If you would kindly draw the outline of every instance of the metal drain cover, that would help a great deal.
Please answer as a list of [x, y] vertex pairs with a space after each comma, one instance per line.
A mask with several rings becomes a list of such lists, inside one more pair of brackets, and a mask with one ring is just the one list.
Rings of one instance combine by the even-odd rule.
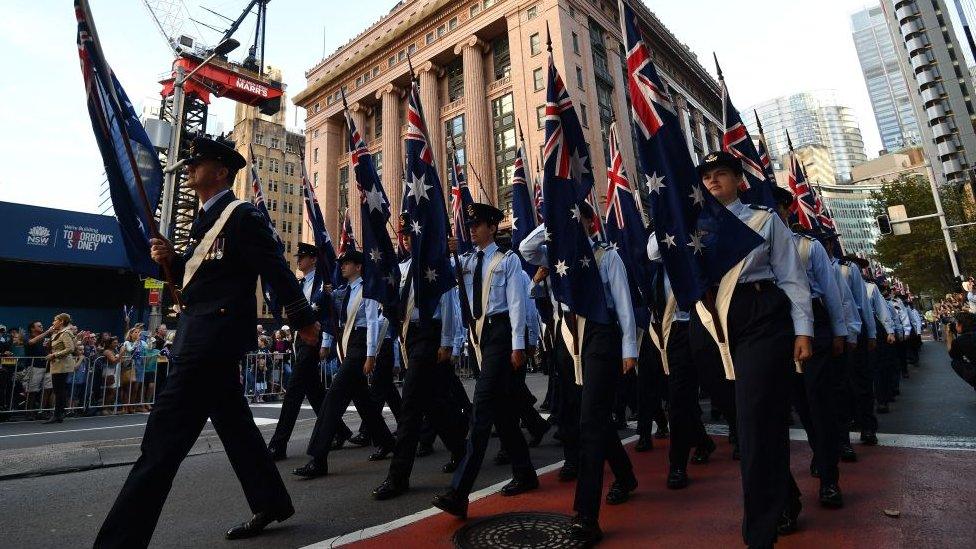
[[489, 517], [467, 524], [456, 531], [453, 538], [455, 548], [462, 549], [499, 548], [504, 549], [556, 549], [583, 548], [585, 544], [570, 537], [568, 531], [572, 518], [563, 514], [546, 513], [518, 512], [501, 514]]

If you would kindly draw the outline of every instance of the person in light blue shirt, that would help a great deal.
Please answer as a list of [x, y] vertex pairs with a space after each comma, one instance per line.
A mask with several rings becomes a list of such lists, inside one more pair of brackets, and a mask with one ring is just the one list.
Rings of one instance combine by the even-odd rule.
[[875, 316], [877, 343], [876, 349], [872, 356], [873, 360], [872, 369], [874, 377], [873, 381], [876, 404], [875, 412], [879, 414], [888, 413], [892, 396], [895, 368], [893, 343], [895, 343], [894, 326], [889, 305], [882, 295], [882, 291], [877, 286], [873, 278], [866, 281], [866, 294], [871, 303]]

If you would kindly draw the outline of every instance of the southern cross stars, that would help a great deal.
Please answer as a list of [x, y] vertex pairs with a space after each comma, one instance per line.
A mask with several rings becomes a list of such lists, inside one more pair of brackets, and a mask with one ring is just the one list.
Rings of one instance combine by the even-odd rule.
[[365, 200], [368, 205], [371, 212], [377, 210], [382, 212], [386, 202], [384, 198], [382, 190], [374, 186], [374, 189], [364, 192]]
[[647, 175], [645, 176], [649, 193], [660, 193], [660, 189], [667, 187], [664, 183], [665, 177], [659, 176], [655, 172], [651, 175]]
[[581, 220], [581, 213], [579, 207], [575, 204], [570, 210], [571, 217], [578, 222]]
[[590, 264], [590, 260], [591, 261], [589, 257], [584, 256], [584, 257], [580, 259], [580, 262], [583, 267], [584, 268], [588, 268]]
[[567, 276], [569, 268], [564, 260], [559, 260], [555, 266], [556, 272], [561, 276]]
[[694, 248], [694, 253], [699, 254], [705, 246], [702, 242], [703, 235], [698, 231], [689, 235], [690, 240], [687, 245]]
[[373, 248], [370, 252], [370, 257], [372, 261], [372, 262], [376, 263], [380, 262], [382, 258], [382, 254], [378, 248]]
[[422, 229], [421, 224], [417, 221], [412, 221], [411, 224], [411, 230], [414, 234], [419, 235], [421, 234]]
[[573, 174], [577, 176], [577, 177], [584, 174], [590, 173], [588, 166], [588, 156], [580, 154], [581, 150], [577, 147], [571, 154], [570, 160]]
[[437, 278], [437, 273], [433, 268], [427, 267], [424, 274], [426, 280], [429, 282], [435, 282]]
[[665, 233], [665, 237], [664, 238], [661, 242], [667, 246], [668, 247], [675, 247], [676, 245], [675, 241], [675, 237], [676, 236]]
[[428, 189], [432, 188], [432, 185], [427, 185], [425, 182], [425, 178], [426, 174], [419, 177], [414, 176], [414, 179], [409, 180], [407, 184], [409, 188], [408, 197], [413, 196], [418, 204], [420, 203], [421, 199], [425, 199], [429, 200], [427, 193]]
[[692, 190], [692, 194], [688, 195], [693, 201], [694, 205], [703, 205], [704, 201], [703, 194], [700, 185], [693, 185]]

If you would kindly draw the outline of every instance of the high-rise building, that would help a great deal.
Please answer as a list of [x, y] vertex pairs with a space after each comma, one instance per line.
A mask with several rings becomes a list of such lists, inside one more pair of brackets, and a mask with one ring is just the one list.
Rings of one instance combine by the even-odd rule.
[[[409, 85], [408, 54], [419, 77], [421, 101], [427, 120], [435, 162], [443, 178], [446, 174], [447, 147], [455, 142], [475, 199], [508, 206], [519, 125], [524, 132], [530, 163], [534, 167], [543, 145], [548, 58], [546, 50], [547, 25], [551, 36], [555, 64], [577, 109], [591, 153], [599, 201], [606, 192], [606, 136], [612, 120], [629, 121], [626, 63], [616, 0], [406, 0], [306, 72], [307, 88], [295, 97], [295, 103], [307, 109], [307, 165], [330, 230], [338, 229], [339, 211], [345, 208], [355, 183], [350, 172], [341, 91], [347, 96], [352, 118], [375, 158], [394, 211], [400, 208], [405, 100], [404, 91]], [[673, 96], [694, 159], [720, 147], [721, 100], [719, 87], [691, 52], [640, 1], [634, 3], [654, 59]], [[635, 166], [633, 142], [624, 138], [621, 148], [632, 182], [642, 181]], [[358, 232], [358, 208], [352, 208], [353, 225]]]
[[940, 183], [972, 181], [972, 169], [976, 156], [976, 110], [972, 99], [973, 79], [968, 69], [963, 47], [954, 29], [950, 13], [944, 0], [883, 0], [882, 5], [899, 60], [899, 65], [907, 81], [922, 136], [921, 143]]
[[854, 13], [851, 17], [851, 28], [854, 42], [884, 149], [891, 152], [921, 143], [921, 135], [906, 80], [899, 66], [898, 56], [881, 6], [876, 6]]
[[[787, 132], [794, 146], [819, 145], [828, 148], [838, 182], [845, 183], [850, 181], [852, 168], [867, 159], [864, 149], [863, 138], [853, 110], [840, 102], [834, 90], [817, 90], [772, 99], [749, 108], [745, 112], [756, 111], [764, 128], [771, 157], [780, 158], [789, 152]], [[752, 135], [758, 135], [755, 118], [747, 115], [744, 122]]]
[[826, 206], [833, 216], [842, 247], [846, 253], [852, 253], [866, 257], [874, 256], [876, 243], [881, 234], [874, 216], [872, 192], [880, 190], [881, 185], [816, 185], [816, 190], [820, 192]]

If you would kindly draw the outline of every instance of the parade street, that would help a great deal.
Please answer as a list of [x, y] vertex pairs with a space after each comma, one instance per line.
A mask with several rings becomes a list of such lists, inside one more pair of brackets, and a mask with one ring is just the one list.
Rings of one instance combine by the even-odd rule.
[[[862, 547], [867, 546], [968, 547], [976, 532], [971, 516], [976, 507], [976, 484], [970, 472], [976, 446], [976, 394], [951, 372], [943, 343], [925, 341], [919, 368], [914, 368], [890, 414], [880, 416], [879, 447], [869, 448], [855, 444], [861, 461], [840, 467], [849, 503], [846, 511], [836, 512], [805, 505], [799, 533], [781, 539], [783, 547]], [[242, 547], [304, 547], [348, 535], [342, 542], [358, 539], [362, 530], [408, 517], [413, 522], [367, 542], [366, 546], [451, 546], [451, 535], [462, 523], [430, 508], [430, 500], [450, 479], [439, 470], [447, 455], [439, 444], [435, 453], [417, 461], [409, 493], [393, 501], [373, 502], [368, 493], [386, 477], [387, 464], [366, 462], [370, 449], [346, 449], [333, 453], [329, 477], [298, 481], [289, 471], [303, 462], [312, 413], [304, 410], [289, 449], [289, 458], [278, 465], [299, 513], [289, 521], [271, 528], [258, 540], [242, 542]], [[724, 437], [716, 437], [720, 447], [710, 464], [692, 467], [693, 485], [684, 492], [665, 491], [666, 441], [658, 441], [654, 451], [637, 455], [629, 447], [641, 483], [632, 502], [604, 513], [612, 531], [603, 546], [699, 546], [736, 545], [738, 525], [737, 463], [731, 461]], [[130, 468], [118, 466], [72, 473], [0, 481], [4, 512], [0, 522], [5, 547], [30, 548], [88, 546]], [[222, 451], [190, 456], [181, 468], [153, 539], [153, 547], [199, 547], [221, 545], [224, 528], [248, 512], [237, 481]], [[0, 424], [0, 457], [20, 448], [77, 442], [136, 443], [146, 416], [75, 419], [51, 427], [32, 423]], [[542, 488], [530, 495], [513, 498], [489, 496], [472, 506], [472, 519], [499, 512], [526, 509], [564, 513], [572, 501], [572, 486], [555, 481], [552, 474], [542, 477]], [[498, 442], [491, 442], [483, 474], [478, 480], [475, 497], [495, 492], [510, 475], [508, 467], [489, 464]], [[809, 453], [800, 431], [793, 429], [793, 471], [805, 495], [815, 492], [815, 483], [805, 471]], [[549, 436], [532, 454], [534, 465], [545, 472], [561, 461], [561, 450]], [[266, 431], [277, 416], [277, 408], [263, 404], [253, 408], [257, 423]], [[535, 374], [527, 379], [530, 389], [541, 399], [547, 377]], [[345, 416], [354, 431], [359, 417], [353, 412]], [[711, 433], [725, 432], [725, 425], [711, 425]], [[884, 515], [886, 509], [900, 512], [898, 519]], [[632, 442], [633, 430], [620, 433]], [[668, 512], [677, 505], [683, 513]]]

